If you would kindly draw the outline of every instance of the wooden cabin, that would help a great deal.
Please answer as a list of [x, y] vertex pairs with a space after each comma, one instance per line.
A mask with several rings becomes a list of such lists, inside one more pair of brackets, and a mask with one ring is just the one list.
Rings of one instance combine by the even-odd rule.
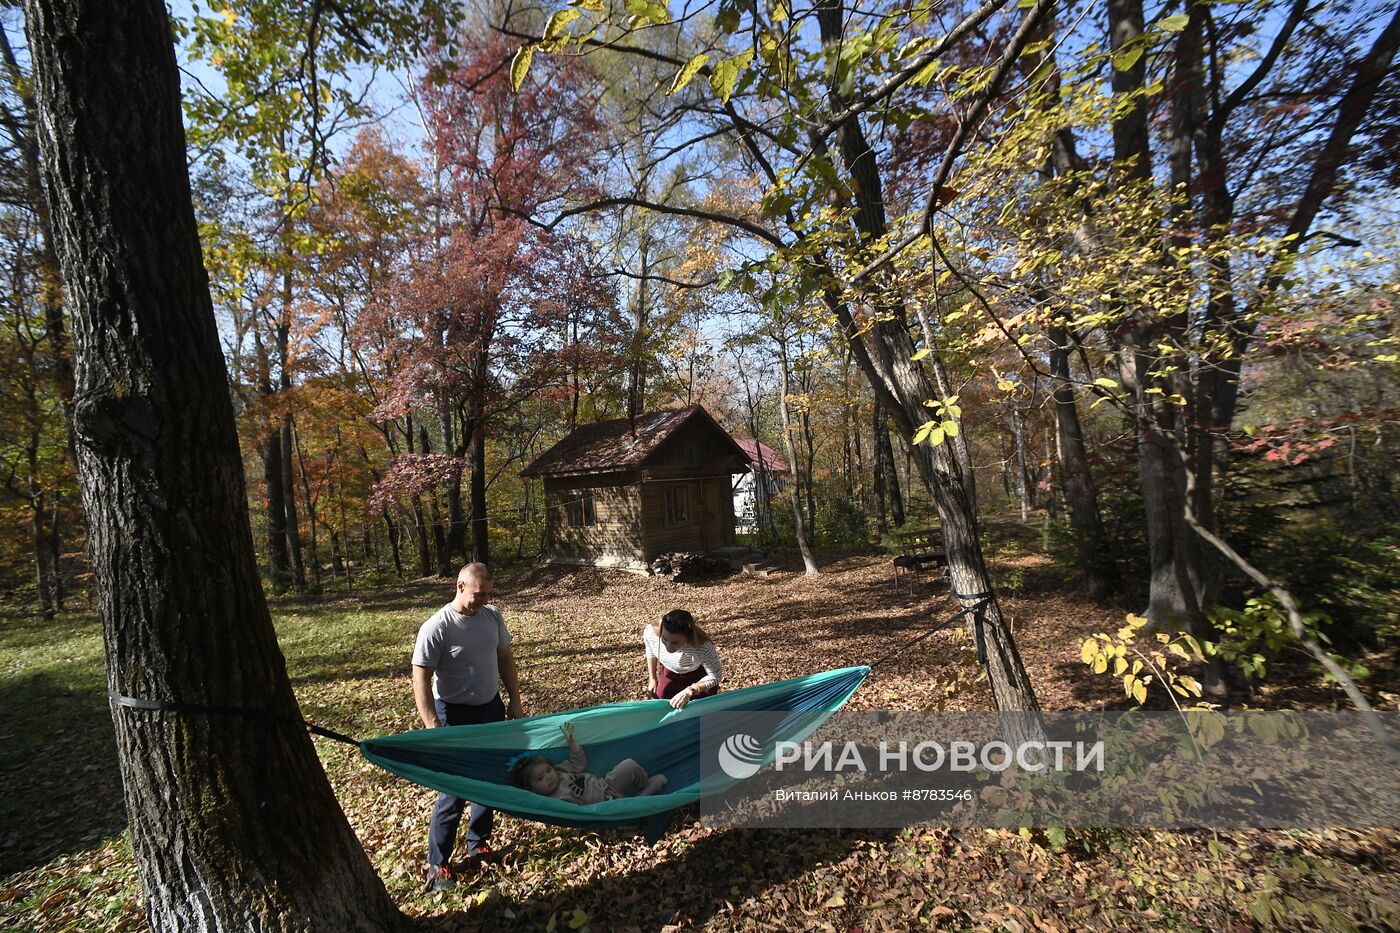
[[700, 405], [581, 426], [526, 467], [520, 475], [543, 479], [547, 514], [546, 552], [549, 563], [613, 567], [642, 571], [660, 554], [679, 551], [703, 553], [734, 544], [735, 527], [731, 475], [748, 470], [749, 456]]

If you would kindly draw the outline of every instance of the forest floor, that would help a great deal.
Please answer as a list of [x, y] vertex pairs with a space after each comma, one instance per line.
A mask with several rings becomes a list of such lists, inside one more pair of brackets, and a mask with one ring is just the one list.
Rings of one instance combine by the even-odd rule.
[[[888, 930], [1387, 929], [1400, 929], [1400, 834], [1387, 830], [1073, 831], [1052, 840], [1043, 831], [974, 829], [714, 830], [701, 825], [695, 807], [681, 811], [669, 834], [654, 847], [616, 833], [567, 830], [498, 816], [495, 864], [464, 871], [457, 892], [425, 894], [419, 873], [433, 792], [379, 771], [347, 746], [318, 741], [320, 754], [348, 817], [395, 900], [427, 930]], [[945, 587], [895, 588], [888, 557], [831, 557], [815, 579], [789, 567], [766, 578], [735, 576], [694, 586], [603, 571], [534, 569], [497, 580], [497, 600], [515, 636], [527, 713], [540, 714], [639, 697], [646, 682], [639, 636], [643, 625], [673, 607], [689, 608], [719, 644], [731, 689], [886, 657], [847, 708], [902, 710], [988, 710], [992, 701], [965, 626], [915, 641], [931, 623], [954, 612]], [[129, 850], [105, 691], [100, 628], [90, 612], [48, 622], [26, 615], [0, 619], [0, 683], [6, 714], [0, 732], [0, 931], [132, 930], [143, 928], [139, 889]], [[272, 601], [281, 643], [306, 718], [350, 735], [381, 735], [417, 727], [408, 678], [412, 641], [419, 623], [451, 597], [450, 583], [427, 579], [383, 589]], [[991, 552], [1004, 607], [1044, 708], [1068, 710], [1125, 708], [1117, 678], [1091, 675], [1079, 656], [1083, 638], [1121, 626], [1125, 608], [1092, 605], [1076, 594], [1065, 569], [1037, 552], [1033, 535], [1005, 534]], [[1346, 708], [1339, 694], [1299, 668], [1253, 698], [1257, 707]], [[1373, 696], [1387, 709], [1396, 709], [1394, 657], [1368, 659]]]

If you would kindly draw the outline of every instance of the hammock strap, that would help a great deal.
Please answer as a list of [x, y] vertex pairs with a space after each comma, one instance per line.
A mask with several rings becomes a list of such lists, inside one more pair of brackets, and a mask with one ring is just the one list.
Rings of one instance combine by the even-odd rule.
[[303, 726], [312, 733], [329, 739], [358, 747], [360, 742], [339, 732], [322, 727], [300, 718], [276, 713], [269, 708], [262, 708], [154, 700], [128, 696], [109, 688], [107, 692], [110, 701], [119, 708], [159, 712], [173, 712], [235, 717], [258, 720], [259, 729], [257, 738], [258, 758], [256, 769], [260, 811], [266, 813], [268, 804], [268, 746], [273, 725], [280, 722]]
[[966, 616], [971, 615], [973, 619], [977, 646], [979, 663], [986, 665], [985, 637], [983, 627], [983, 609], [991, 600], [993, 594], [989, 592], [970, 595], [954, 594], [961, 601], [978, 600], [974, 605], [964, 608], [900, 647], [886, 654], [869, 665], [873, 669], [926, 638], [947, 628]]
[[967, 595], [963, 594], [954, 594], [962, 602], [977, 600], [975, 604], [964, 611], [971, 614], [973, 619], [975, 639], [979, 664], [985, 668], [987, 663], [987, 658], [985, 634], [985, 624], [983, 610], [987, 604], [991, 601], [993, 594], [989, 591], [981, 593]]

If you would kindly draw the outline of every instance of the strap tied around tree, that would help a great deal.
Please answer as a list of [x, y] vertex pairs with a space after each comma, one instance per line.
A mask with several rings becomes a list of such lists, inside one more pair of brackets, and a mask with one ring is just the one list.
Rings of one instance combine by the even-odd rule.
[[107, 692], [109, 699], [116, 707], [156, 712], [172, 712], [237, 717], [257, 720], [259, 725], [258, 742], [257, 786], [260, 811], [266, 814], [268, 807], [268, 745], [272, 726], [279, 721], [305, 727], [308, 731], [329, 739], [358, 747], [360, 742], [346, 735], [314, 724], [301, 718], [277, 713], [270, 708], [261, 708], [146, 699], [124, 695], [109, 687]]
[[971, 595], [953, 593], [961, 601], [977, 600], [976, 604], [964, 608], [936, 625], [898, 649], [887, 654], [870, 664], [872, 669], [880, 665], [890, 658], [924, 639], [945, 629], [970, 614], [974, 621], [979, 663], [985, 666], [986, 662], [985, 639], [983, 629], [983, 609], [993, 596], [990, 591]]
[[987, 591], [982, 593], [972, 594], [954, 594], [959, 600], [964, 602], [976, 600], [974, 605], [966, 609], [964, 613], [971, 613], [974, 625], [974, 633], [979, 664], [985, 668], [987, 663], [987, 657], [983, 609], [993, 596], [993, 592]]

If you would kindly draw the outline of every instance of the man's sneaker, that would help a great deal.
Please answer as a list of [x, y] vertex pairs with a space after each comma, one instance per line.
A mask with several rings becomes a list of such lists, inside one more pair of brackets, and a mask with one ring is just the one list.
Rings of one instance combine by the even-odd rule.
[[470, 850], [468, 854], [469, 858], [482, 862], [490, 862], [495, 860], [495, 853], [492, 847], [487, 843], [483, 842], [474, 848]]
[[429, 864], [426, 871], [426, 889], [435, 892], [447, 892], [455, 889], [456, 881], [449, 867], [445, 865], [433, 865]]

